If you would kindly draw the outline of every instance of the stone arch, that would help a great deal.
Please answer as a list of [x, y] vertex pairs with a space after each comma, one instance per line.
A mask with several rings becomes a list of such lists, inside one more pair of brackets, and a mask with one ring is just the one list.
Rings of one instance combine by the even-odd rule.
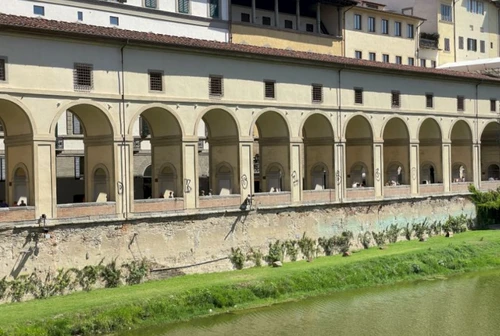
[[[457, 120], [453, 125], [450, 132], [451, 150], [452, 182], [457, 183], [473, 181], [475, 172], [473, 165], [473, 156], [472, 152], [473, 136], [472, 130], [469, 123], [464, 120]], [[465, 168], [464, 177], [460, 177], [458, 172], [455, 168], [461, 166]]]
[[[372, 187], [374, 184], [374, 173], [373, 169], [374, 165], [373, 158], [373, 130], [371, 122], [362, 114], [358, 114], [349, 119], [345, 129], [346, 151], [346, 167], [351, 167], [347, 175], [347, 187], [362, 186]], [[361, 173], [352, 169], [357, 164], [361, 164], [365, 170], [365, 177], [361, 179]]]
[[[384, 165], [385, 169], [384, 174], [384, 184], [387, 186], [391, 186], [399, 184], [409, 184], [408, 173], [410, 170], [410, 157], [409, 152], [410, 134], [407, 123], [401, 118], [397, 117], [393, 117], [386, 121], [382, 129], [381, 135], [384, 142]], [[406, 174], [397, 174], [395, 177], [394, 164], [398, 163], [401, 173], [405, 172]]]
[[[289, 138], [292, 133], [291, 127], [286, 117], [286, 114], [278, 109], [266, 109], [257, 113], [254, 118], [252, 122], [249, 135], [252, 136], [254, 135], [254, 128], [257, 128], [258, 133], [260, 138]], [[273, 125], [279, 125], [279, 127], [273, 127]]]
[[216, 167], [215, 175], [217, 184], [216, 185], [217, 189], [216, 190], [216, 194], [221, 195], [228, 195], [232, 193], [234, 176], [234, 171], [232, 166], [227, 162], [220, 162]]
[[492, 163], [487, 166], [487, 176], [488, 180], [492, 179], [493, 180], [499, 180], [500, 178], [500, 165], [497, 163]]
[[359, 161], [352, 164], [349, 169], [350, 183], [349, 187], [355, 188], [354, 187], [366, 186], [369, 172], [368, 167], [365, 163], [366, 162]]
[[442, 183], [443, 179], [443, 171], [442, 148], [443, 134], [439, 121], [432, 117], [424, 118], [418, 126], [419, 154], [419, 158], [420, 162], [424, 162], [420, 165], [419, 174], [419, 183], [423, 184]]
[[282, 165], [278, 162], [273, 162], [268, 165], [266, 170], [267, 188], [266, 192], [281, 192], [283, 189], [283, 178], [284, 178], [283, 174], [284, 170]]
[[[143, 116], [147, 121], [149, 123], [154, 125], [150, 128], [154, 136], [165, 136], [164, 134], [171, 136], [182, 136], [186, 135], [184, 126], [178, 114], [165, 104], [153, 103], [144, 106], [134, 113], [128, 127], [128, 134], [133, 137], [134, 133], [134, 127], [139, 117]], [[160, 131], [160, 127], [165, 129]], [[155, 126], [158, 125], [158, 130]]]
[[20, 205], [21, 202], [25, 202], [25, 204], [30, 205], [32, 204], [30, 197], [30, 176], [29, 171], [27, 167], [24, 163], [19, 163], [12, 169], [12, 198], [15, 204]]
[[369, 117], [364, 113], [360, 112], [358, 112], [353, 114], [345, 120], [343, 130], [342, 139], [347, 142], [347, 138], [348, 130], [352, 124], [353, 120], [360, 123], [365, 123], [364, 126], [363, 132], [369, 131], [370, 136], [373, 142], [374, 133], [374, 129], [375, 129], [373, 124]]
[[500, 166], [500, 124], [496, 121], [491, 121], [485, 125], [481, 133], [480, 139], [481, 147], [481, 180], [486, 181], [498, 179], [497, 174], [489, 168], [494, 165]]
[[470, 135], [471, 142], [473, 138], [473, 133], [472, 131], [473, 127], [467, 119], [459, 118], [452, 122], [449, 132], [448, 137], [451, 141], [454, 131], [457, 131], [457, 127], [461, 130], [459, 131], [465, 130], [467, 135]]
[[161, 197], [166, 198], [172, 198], [176, 197], [178, 192], [177, 185], [178, 185], [177, 180], [178, 180], [176, 168], [173, 164], [169, 163], [165, 163], [164, 165], [160, 167], [158, 174], [159, 194], [160, 192]]
[[[209, 106], [202, 111], [198, 117], [195, 124], [194, 134], [196, 135], [198, 131], [201, 122], [212, 125], [207, 127], [212, 135], [221, 137], [224, 136], [239, 137], [241, 133], [241, 127], [239, 121], [237, 117], [233, 111], [223, 106]], [[223, 118], [220, 121], [219, 118]]]
[[84, 126], [86, 136], [102, 136], [113, 137], [119, 134], [117, 127], [114, 122], [114, 119], [107, 109], [102, 105], [90, 100], [78, 100], [67, 103], [60, 108], [52, 122], [50, 130], [51, 135], [55, 136], [57, 125], [62, 114], [68, 111], [70, 111], [76, 115]]
[[4, 133], [5, 137], [20, 135], [29, 135], [33, 136], [35, 132], [35, 122], [31, 112], [22, 102], [14, 98], [0, 94], [0, 120], [4, 127]]
[[[304, 189], [319, 190], [335, 187], [334, 180], [334, 133], [333, 126], [328, 118], [323, 113], [313, 112], [306, 117], [302, 123], [300, 135], [303, 139], [304, 145], [305, 177], [305, 184]], [[315, 171], [320, 161], [324, 168], [321, 172]], [[324, 177], [324, 171], [328, 174]]]

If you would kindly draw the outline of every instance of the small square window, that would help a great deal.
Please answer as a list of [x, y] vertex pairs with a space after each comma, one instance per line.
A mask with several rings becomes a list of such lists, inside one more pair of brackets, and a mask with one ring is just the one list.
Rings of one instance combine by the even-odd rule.
[[110, 24], [113, 25], [118, 26], [119, 24], [119, 18], [114, 16], [110, 16]]
[[4, 58], [0, 58], [0, 81], [6, 81], [6, 60]]
[[398, 64], [402, 64], [402, 57], [400, 56], [396, 56], [395, 59], [395, 63]]
[[213, 97], [222, 97], [223, 95], [223, 77], [221, 76], [214, 75], [210, 75], [209, 80], [209, 95]]
[[401, 106], [400, 103], [400, 91], [392, 91], [391, 94], [391, 104], [393, 108], [399, 108]]
[[360, 51], [355, 51], [355, 58], [358, 59], [362, 59], [362, 52]]
[[434, 95], [431, 93], [427, 93], [426, 96], [426, 108], [433, 108], [434, 106], [433, 101]]
[[34, 5], [33, 8], [33, 13], [36, 15], [43, 16], [45, 15], [45, 11], [43, 6]]
[[78, 63], [74, 65], [74, 89], [77, 91], [89, 91], [93, 89], [93, 66], [90, 64], [86, 64]]
[[163, 91], [163, 72], [159, 71], [150, 71], [149, 74], [149, 90], [152, 91]]
[[369, 60], [372, 61], [376, 61], [376, 53], [374, 52], [370, 52], [369, 55]]
[[250, 14], [246, 13], [241, 13], [241, 22], [245, 22], [250, 23]]
[[270, 26], [271, 24], [271, 18], [266, 16], [263, 16], [262, 19], [262, 24], [265, 25]]
[[408, 65], [413, 66], [415, 65], [415, 59], [412, 57], [408, 57]]
[[312, 102], [319, 103], [321, 103], [323, 100], [323, 86], [319, 84], [312, 84]]
[[355, 104], [363, 104], [363, 89], [361, 88], [354, 88], [354, 92], [355, 96], [354, 98], [355, 100]]
[[293, 29], [293, 21], [289, 20], [285, 20], [285, 28], [288, 29]]
[[490, 99], [490, 111], [492, 112], [496, 112], [497, 110], [497, 100], [495, 99]]
[[464, 37], [460, 36], [459, 37], [459, 42], [458, 40], [459, 48], [459, 49], [463, 50], [464, 48]]
[[309, 23], [307, 23], [306, 26], [306, 31], [309, 32], [314, 32], [314, 25]]
[[389, 61], [389, 55], [387, 54], [383, 54], [383, 62], [388, 63]]
[[444, 38], [444, 50], [446, 51], [450, 51], [450, 39], [448, 38]]
[[457, 96], [457, 111], [464, 111], [465, 104], [465, 100], [464, 96]]
[[268, 80], [264, 81], [265, 93], [265, 98], [272, 99], [276, 98], [275, 97], [275, 82], [273, 81], [266, 81]]
[[144, 6], [148, 8], [151, 8], [156, 9], [157, 7], [157, 0], [144, 0]]
[[77, 20], [79, 21], [83, 21], [83, 13], [82, 11], [78, 11], [77, 14]]

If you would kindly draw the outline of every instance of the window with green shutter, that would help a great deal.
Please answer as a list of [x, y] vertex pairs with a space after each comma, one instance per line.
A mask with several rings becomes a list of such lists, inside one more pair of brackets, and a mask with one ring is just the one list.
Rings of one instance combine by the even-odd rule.
[[156, 10], [157, 6], [157, 0], [144, 0], [144, 6], [148, 8], [155, 8]]
[[209, 0], [209, 14], [211, 18], [219, 18], [220, 16], [220, 11], [219, 0]]
[[181, 13], [189, 13], [189, 0], [178, 0], [178, 12]]

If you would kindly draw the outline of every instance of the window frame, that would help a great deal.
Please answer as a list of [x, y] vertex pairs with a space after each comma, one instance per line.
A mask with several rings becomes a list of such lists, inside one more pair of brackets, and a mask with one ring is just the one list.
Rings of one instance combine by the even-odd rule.
[[382, 62], [386, 63], [390, 63], [390, 55], [388, 54], [382, 54]]
[[408, 57], [408, 61], [407, 62], [409, 66], [415, 66], [415, 58], [413, 57]]
[[6, 172], [7, 168], [6, 165], [6, 155], [2, 155], [1, 157], [0, 155], [0, 182], [5, 182], [6, 180]]
[[[251, 23], [251, 14], [243, 12], [241, 13], [240, 14], [240, 22]], [[244, 20], [243, 17], [245, 17], [245, 19], [248, 15], [248, 21]]]
[[480, 40], [480, 53], [486, 53], [486, 44], [485, 40]]
[[451, 46], [450, 48], [451, 43], [449, 38], [444, 38], [444, 51], [446, 52], [450, 52], [451, 50]]
[[368, 32], [372, 33], [376, 33], [376, 18], [374, 17], [368, 17]]
[[[41, 16], [45, 16], [45, 7], [40, 5], [33, 5], [33, 14], [36, 15]], [[42, 11], [40, 12], [42, 13], [37, 13], [37, 9]]]
[[0, 79], [0, 83], [7, 83], [8, 81], [8, 58], [4, 56], [0, 56], [0, 73], [1, 75], [3, 71], [3, 80], [1, 76]]
[[[119, 26], [119, 23], [120, 21], [118, 16], [115, 16], [111, 15], [110, 18], [110, 25], [115, 26]], [[116, 19], [116, 25], [114, 22], [113, 24], [113, 19]]]
[[401, 92], [398, 90], [392, 90], [391, 93], [391, 107], [394, 108], [401, 108]]
[[434, 109], [434, 94], [432, 93], [427, 93], [425, 94], [426, 104], [426, 108], [429, 109]]
[[354, 87], [354, 104], [357, 105], [363, 105], [364, 103], [364, 94], [363, 96], [364, 91], [363, 88], [359, 87]]
[[[314, 83], [312, 84], [311, 85], [311, 99], [312, 103], [319, 104], [323, 103], [324, 98], [323, 93], [323, 86], [322, 84]], [[317, 94], [319, 94], [320, 98], [321, 99], [315, 99]]]
[[[362, 51], [358, 50], [355, 50], [355, 55], [354, 55], [355, 57], [353, 58], [358, 59], [364, 59], [362, 58], [363, 54], [362, 56]], [[359, 58], [358, 56], [359, 53]]]
[[369, 60], [372, 61], [377, 61], [376, 53], [374, 52], [369, 52]]
[[[222, 98], [224, 95], [224, 77], [221, 75], [216, 75], [213, 74], [209, 75], [209, 83], [208, 81], [209, 89], [209, 97], [212, 98]], [[220, 80], [220, 92], [215, 94], [213, 90], [214, 88], [212, 81], [215, 80]]]
[[[74, 165], [74, 176], [75, 180], [84, 180], [85, 176], [85, 156], [75, 156], [73, 157]], [[83, 173], [82, 170], [82, 165], [83, 167]]]
[[[207, 7], [208, 11], [207, 16], [208, 17], [212, 19], [221, 19], [222, 14], [221, 13], [221, 1], [219, 0], [208, 0], [207, 2], [208, 6]], [[212, 13], [211, 8], [213, 4], [213, 2], [216, 2], [217, 4], [217, 15], [212, 16]]]
[[[262, 16], [262, 25], [267, 26], [272, 26], [272, 18], [268, 16]], [[264, 24], [264, 19], [269, 20], [269, 24], [265, 23]]]
[[458, 47], [460, 50], [464, 50], [464, 38], [463, 36], [459, 36], [458, 45], [459, 43]]
[[414, 24], [407, 24], [407, 38], [412, 39], [416, 38], [415, 37], [415, 28]]
[[[453, 17], [452, 8], [450, 5], [446, 4], [441, 4], [440, 9], [440, 20], [446, 22], [453, 22]], [[446, 15], [443, 14], [443, 9], [445, 8], [450, 12]]]
[[[93, 68], [93, 64], [76, 62], [75, 64], [74, 62], [73, 73], [73, 83], [74, 91], [81, 92], [89, 92], [93, 90], [94, 88]], [[82, 71], [86, 67], [89, 72], [89, 79], [90, 83], [89, 85], [83, 84], [81, 84], [77, 81], [81, 78], [78, 78], [78, 68], [79, 66]]]
[[[176, 12], [182, 14], [191, 14], [191, 1], [189, 0], [177, 0], [176, 3]], [[181, 11], [181, 1], [186, 1], [187, 3], [187, 11]]]
[[[264, 80], [264, 98], [270, 100], [276, 100], [276, 81], [274, 80]], [[268, 88], [270, 88], [272, 92], [272, 96], [268, 96]]]
[[83, 22], [84, 18], [84, 14], [83, 11], [77, 11], [77, 21], [82, 22]]
[[497, 99], [495, 98], [490, 98], [490, 112], [492, 112], [496, 113], [497, 111]]
[[402, 56], [395, 56], [395, 64], [403, 65], [402, 64]]
[[402, 37], [402, 23], [399, 21], [395, 21], [394, 24], [394, 36], [397, 37]]
[[[158, 9], [158, 2], [160, 1], [156, 0], [143, 0], [143, 7], [145, 8], [154, 9]], [[148, 6], [147, 3], [149, 2], [154, 2], [155, 4], [155, 6]]]
[[354, 16], [354, 20], [353, 25], [354, 30], [361, 30], [363, 29], [362, 20], [362, 15], [360, 14], [356, 14], [355, 12]]
[[[292, 29], [292, 30], [294, 29], [293, 25], [293, 21], [291, 20], [285, 19], [284, 22], [284, 29]], [[289, 27], [287, 27], [287, 25], [288, 23]]]
[[382, 19], [382, 25], [381, 23], [382, 30], [382, 34], [384, 35], [388, 35], [389, 33], [389, 20], [385, 19]]
[[[164, 72], [160, 70], [154, 70], [150, 69], [149, 71], [148, 69], [148, 84], [149, 92], [151, 93], [164, 92], [165, 89], [164, 84]], [[159, 90], [153, 89], [152, 75], [155, 75], [158, 74], [160, 75], [160, 80], [161, 90]]]
[[460, 112], [464, 112], [465, 110], [465, 96], [461, 95], [457, 95], [457, 111]]

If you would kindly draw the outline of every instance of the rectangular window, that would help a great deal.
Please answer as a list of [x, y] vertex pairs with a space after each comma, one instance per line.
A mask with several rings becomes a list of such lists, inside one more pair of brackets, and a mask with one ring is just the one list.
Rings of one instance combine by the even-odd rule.
[[250, 14], [246, 13], [241, 13], [241, 22], [248, 22], [249, 24], [250, 20]]
[[480, 43], [480, 51], [481, 53], [485, 53], [485, 41], [481, 40]]
[[222, 97], [223, 95], [223, 77], [221, 76], [214, 75], [210, 75], [209, 80], [209, 95], [215, 97]]
[[368, 17], [368, 31], [371, 32], [375, 32], [376, 30], [376, 22], [374, 17]]
[[399, 108], [400, 106], [400, 91], [392, 91], [391, 94], [391, 104], [393, 108]]
[[357, 30], [362, 30], [362, 16], [358, 14], [354, 14], [354, 29]]
[[71, 116], [72, 120], [71, 118], [72, 125], [71, 123], [72, 133], [74, 135], [82, 135], [83, 133], [83, 129], [81, 123], [79, 119], [76, 115], [72, 113]]
[[432, 60], [431, 61], [431, 66], [432, 68], [436, 68], [436, 61]]
[[401, 27], [401, 22], [395, 22], [394, 29], [394, 36], [398, 36], [398, 37], [402, 36]]
[[157, 0], [144, 0], [144, 6], [148, 8], [152, 8], [156, 9], [157, 7]]
[[412, 24], [408, 24], [407, 27], [407, 37], [413, 39], [414, 37], [414, 25]]
[[442, 4], [441, 5], [441, 20], [443, 21], [452, 22], [452, 9], [450, 5]]
[[110, 24], [113, 25], [118, 26], [119, 24], [119, 18], [114, 16], [110, 16]]
[[288, 29], [293, 29], [293, 21], [289, 20], [285, 20], [285, 28]]
[[85, 157], [74, 157], [74, 171], [75, 179], [80, 180], [82, 180], [84, 177]]
[[5, 181], [6, 179], [6, 162], [5, 157], [0, 157], [0, 181]]
[[467, 11], [472, 13], [484, 15], [484, 4], [482, 1], [476, 0], [466, 0], [466, 5]]
[[363, 104], [363, 89], [361, 88], [354, 88], [354, 94], [355, 104]]
[[426, 59], [421, 59], [420, 62], [420, 66], [422, 67], [426, 67]]
[[459, 39], [459, 49], [463, 50], [464, 48], [464, 37], [460, 36]]
[[77, 20], [79, 21], [83, 21], [83, 12], [79, 11], [77, 13]]
[[457, 111], [464, 111], [464, 96], [457, 96]]
[[389, 34], [389, 21], [385, 19], [382, 19], [382, 34], [387, 34], [385, 35]]
[[0, 81], [6, 81], [6, 60], [4, 58], [0, 58]]
[[396, 56], [395, 59], [395, 63], [398, 64], [402, 64], [402, 57], [400, 56]]
[[268, 80], [264, 81], [265, 93], [265, 98], [271, 99], [275, 99], [275, 82], [273, 81], [266, 81]]
[[468, 38], [467, 41], [467, 50], [470, 51], [477, 51], [477, 40], [475, 39]]
[[76, 63], [74, 66], [74, 89], [77, 91], [89, 91], [93, 89], [93, 66], [89, 64]]
[[262, 19], [262, 24], [267, 26], [271, 26], [271, 18], [266, 16], [263, 16]]
[[35, 15], [44, 16], [45, 13], [44, 8], [43, 6], [34, 5], [33, 8], [33, 12]]
[[219, 0], [209, 0], [209, 16], [212, 18], [220, 18], [220, 5]]
[[387, 54], [383, 54], [383, 62], [388, 63], [389, 61], [389, 55]]
[[376, 61], [376, 53], [372, 52], [370, 52], [369, 55], [369, 60], [372, 61]]
[[312, 84], [312, 102], [319, 103], [321, 103], [323, 100], [323, 86], [319, 84]]
[[309, 32], [314, 32], [314, 25], [309, 23], [307, 23], [306, 26], [306, 31]]
[[190, 1], [188, 0], [176, 0], [178, 1], [177, 6], [178, 4], [178, 8], [177, 9], [179, 13], [189, 14], [190, 12]]
[[444, 50], [446, 51], [450, 51], [450, 39], [448, 38], [444, 38]]
[[360, 51], [355, 51], [355, 58], [358, 59], [362, 59], [362, 52]]
[[433, 108], [434, 106], [433, 101], [434, 95], [431, 93], [427, 93], [426, 96], [426, 108]]
[[152, 91], [163, 91], [163, 72], [159, 71], [150, 71], [149, 74], [149, 90]]
[[497, 100], [495, 99], [490, 99], [490, 111], [492, 112], [496, 112], [497, 110], [497, 106], [496, 108], [497, 102]]
[[408, 57], [408, 65], [413, 66], [415, 65], [415, 61], [413, 57]]

